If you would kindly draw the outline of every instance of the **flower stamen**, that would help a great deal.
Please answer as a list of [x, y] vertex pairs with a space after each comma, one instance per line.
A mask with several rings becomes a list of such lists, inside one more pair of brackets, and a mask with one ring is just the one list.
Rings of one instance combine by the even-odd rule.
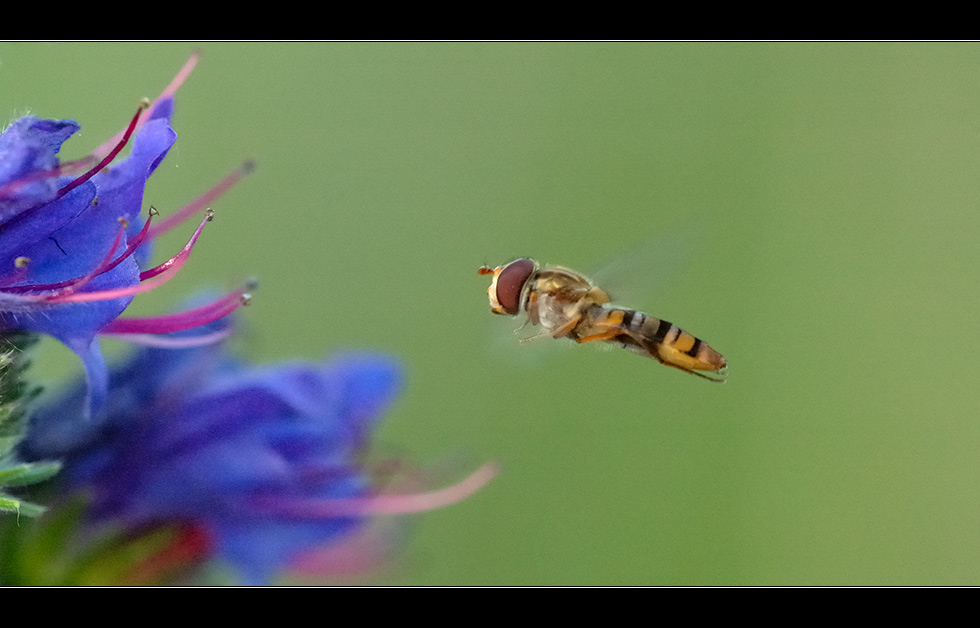
[[[173, 96], [193, 70], [197, 63], [201, 55], [200, 51], [195, 51], [185, 63], [174, 78], [149, 107], [145, 120], [151, 118], [157, 105], [160, 101]], [[93, 157], [109, 153], [114, 145], [118, 143], [120, 139], [127, 131], [121, 131], [94, 151], [92, 152]], [[138, 130], [142, 126], [142, 122], [139, 122], [134, 130]]]
[[379, 495], [359, 498], [315, 500], [309, 499], [296, 499], [278, 496], [260, 496], [253, 499], [253, 504], [259, 509], [282, 516], [288, 516], [302, 519], [313, 518], [327, 518], [357, 516], [405, 514], [432, 510], [453, 504], [466, 498], [478, 491], [498, 474], [498, 464], [488, 463], [479, 468], [469, 476], [453, 486], [429, 492], [400, 495]]
[[140, 280], [141, 282], [166, 272], [176, 265], [183, 265], [192, 248], [196, 243], [202, 231], [205, 224], [212, 221], [214, 216], [213, 210], [209, 209], [205, 213], [205, 217], [199, 225], [186, 245], [176, 255], [165, 262], [153, 268], [147, 270], [140, 273]]
[[[61, 282], [49, 284], [34, 284], [26, 286], [15, 286], [5, 289], [11, 293], [35, 293], [55, 291], [70, 287], [72, 291], [63, 293], [75, 292], [94, 277], [109, 272], [134, 253], [145, 238], [153, 217], [158, 215], [158, 211], [151, 206], [149, 212], [149, 216], [142, 229], [129, 243], [123, 254], [111, 261], [108, 261], [119, 245], [122, 236], [129, 223], [125, 218], [119, 218], [121, 228], [110, 250], [101, 264], [88, 274]], [[25, 257], [20, 257], [15, 260], [18, 269], [23, 269], [19, 274], [17, 281], [9, 281], [6, 283], [16, 283], [24, 277], [29, 259]], [[47, 299], [53, 295], [43, 295]]]
[[239, 307], [250, 304], [251, 295], [243, 290], [230, 293], [198, 308], [179, 313], [156, 317], [132, 318], [117, 318], [103, 328], [100, 333], [107, 334], [163, 334], [183, 331], [204, 325], [224, 317]]
[[[84, 286], [97, 276], [105, 272], [105, 268], [112, 263], [113, 256], [121, 244], [125, 231], [129, 227], [129, 222], [124, 218], [119, 218], [120, 227], [112, 244], [101, 262], [90, 272], [77, 278], [64, 283], [64, 286], [56, 286], [54, 289], [61, 288], [60, 296], [69, 294], [75, 292]], [[32, 291], [46, 290], [45, 286], [36, 286], [31, 286]]]
[[[131, 296], [152, 290], [173, 278], [184, 265], [205, 224], [213, 219], [213, 212], [209, 210], [187, 244], [173, 257], [166, 262], [154, 268], [140, 274], [140, 284], [111, 290], [96, 291], [79, 293], [73, 292], [66, 294], [45, 295], [44, 300], [51, 303], [76, 302], [88, 302], [110, 300], [123, 297]], [[145, 281], [154, 277], [156, 281]]]
[[214, 332], [190, 336], [173, 336], [144, 333], [140, 334], [130, 333], [110, 333], [113, 339], [153, 348], [178, 350], [205, 346], [220, 343], [229, 337], [233, 331], [233, 327], [229, 325], [224, 328]]
[[136, 128], [139, 119], [143, 111], [151, 105], [148, 100], [142, 99], [136, 112], [129, 124], [121, 139], [98, 164], [60, 189], [57, 194], [58, 198], [62, 197], [87, 181], [107, 166], [126, 145]]
[[202, 209], [207, 207], [215, 200], [247, 175], [254, 171], [255, 166], [253, 161], [246, 161], [226, 176], [211, 188], [172, 215], [160, 220], [154, 227], [149, 235], [150, 240], [169, 231]]
[[11, 198], [24, 187], [32, 183], [47, 179], [70, 175], [88, 168], [95, 160], [94, 156], [90, 155], [78, 160], [63, 163], [50, 169], [33, 172], [19, 179], [10, 182], [3, 186], [0, 186], [0, 200]]

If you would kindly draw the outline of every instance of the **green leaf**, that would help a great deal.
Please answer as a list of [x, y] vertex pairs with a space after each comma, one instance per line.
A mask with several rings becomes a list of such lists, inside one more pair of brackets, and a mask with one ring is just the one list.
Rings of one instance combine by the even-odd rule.
[[28, 502], [23, 501], [4, 494], [0, 493], [0, 511], [4, 511], [17, 514], [21, 516], [30, 517], [36, 517], [44, 513], [46, 508], [42, 506]]
[[34, 484], [49, 479], [58, 473], [61, 467], [60, 462], [40, 462], [36, 463], [23, 463], [5, 468], [0, 468], [0, 485], [13, 486], [21, 486]]
[[29, 363], [24, 349], [34, 343], [33, 335], [0, 333], [0, 513], [4, 512], [33, 517], [44, 512], [44, 507], [20, 500], [5, 492], [8, 487], [32, 485], [50, 479], [60, 470], [60, 463], [54, 462], [24, 463], [16, 458], [16, 446], [22, 440], [27, 424], [26, 404], [38, 395], [40, 388], [30, 386], [22, 379]]

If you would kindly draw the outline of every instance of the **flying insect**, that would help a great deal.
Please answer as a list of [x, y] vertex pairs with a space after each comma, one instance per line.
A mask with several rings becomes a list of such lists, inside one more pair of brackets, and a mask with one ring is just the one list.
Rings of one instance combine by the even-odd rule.
[[705, 342], [671, 323], [641, 312], [612, 305], [609, 295], [578, 272], [560, 266], [542, 267], [531, 258], [520, 258], [499, 267], [479, 267], [479, 275], [493, 275], [488, 294], [491, 310], [495, 314], [517, 316], [524, 310], [529, 324], [542, 327], [541, 333], [521, 341], [528, 341], [543, 337], [571, 339], [578, 343], [603, 342], [625, 348], [638, 354], [653, 358], [663, 364], [714, 382], [723, 383], [727, 376], [727, 363], [724, 357]]

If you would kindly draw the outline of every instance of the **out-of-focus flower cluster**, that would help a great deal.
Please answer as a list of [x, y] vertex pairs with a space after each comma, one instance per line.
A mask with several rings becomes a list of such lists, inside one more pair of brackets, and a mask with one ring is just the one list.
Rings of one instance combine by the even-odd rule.
[[[244, 288], [175, 314], [146, 318], [121, 317], [135, 295], [161, 285], [182, 267], [212, 213], [206, 206], [252, 168], [247, 164], [165, 221], [144, 208], [144, 185], [177, 139], [171, 125], [175, 92], [197, 62], [196, 54], [152, 106], [144, 102], [124, 132], [83, 160], [62, 163], [57, 157], [62, 145], [80, 126], [72, 120], [21, 118], [0, 134], [0, 508], [18, 514], [0, 519], [0, 584], [162, 583], [186, 582], [217, 565], [233, 575], [229, 582], [270, 583], [293, 567], [342, 571], [365, 556], [338, 550], [358, 537], [371, 517], [430, 509], [457, 501], [477, 490], [495, 474], [492, 466], [483, 467], [459, 485], [440, 491], [393, 495], [378, 484], [364, 461], [372, 427], [397, 394], [403, 377], [398, 361], [388, 356], [356, 352], [324, 361], [253, 368], [229, 356], [223, 346], [233, 327], [227, 315], [249, 300]], [[82, 358], [85, 381], [53, 402], [34, 408], [35, 391], [23, 380], [23, 348], [37, 332], [56, 337]], [[196, 215], [200, 221], [185, 247], [160, 264], [150, 265], [153, 238]], [[98, 337], [111, 334], [144, 345], [125, 364], [109, 369], [102, 357]], [[52, 505], [53, 509], [26, 526], [18, 517], [44, 512], [35, 501]], [[126, 160], [114, 161], [131, 139], [132, 149]], [[384, 541], [379, 538], [369, 550], [377, 554]]]

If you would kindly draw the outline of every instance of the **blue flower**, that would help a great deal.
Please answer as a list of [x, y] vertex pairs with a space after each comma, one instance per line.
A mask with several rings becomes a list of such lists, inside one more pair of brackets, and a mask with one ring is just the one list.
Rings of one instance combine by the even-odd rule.
[[[138, 325], [117, 320], [136, 294], [147, 290], [170, 278], [182, 265], [201, 228], [181, 253], [154, 269], [142, 269], [150, 255], [149, 243], [161, 230], [151, 231], [142, 210], [145, 184], [177, 139], [170, 122], [174, 102], [172, 95], [197, 60], [195, 54], [142, 121], [139, 113], [150, 103], [144, 102], [124, 133], [81, 161], [63, 163], [57, 158], [63, 143], [81, 127], [73, 120], [47, 120], [29, 116], [16, 121], [0, 135], [0, 332], [21, 331], [47, 333], [64, 343], [82, 359], [89, 382], [89, 409], [97, 408], [105, 401], [106, 367], [96, 337], [100, 334], [165, 333], [175, 328], [153, 319], [145, 319]], [[131, 156], [107, 168], [134, 134]]]
[[65, 419], [64, 411], [83, 393], [82, 389], [36, 414], [21, 452], [27, 460], [60, 458], [63, 462], [60, 492], [90, 494], [94, 521], [117, 523], [130, 530], [156, 525], [193, 525], [211, 540], [215, 560], [232, 566], [246, 583], [268, 583], [298, 561], [344, 539], [361, 528], [369, 515], [411, 512], [446, 505], [475, 491], [495, 473], [489, 466], [455, 488], [411, 496], [380, 496], [361, 460], [374, 426], [400, 390], [403, 373], [394, 358], [371, 353], [350, 353], [319, 363], [293, 363], [254, 369], [222, 356], [219, 343], [183, 350], [142, 348], [131, 361], [111, 373], [106, 415], [93, 429]]

